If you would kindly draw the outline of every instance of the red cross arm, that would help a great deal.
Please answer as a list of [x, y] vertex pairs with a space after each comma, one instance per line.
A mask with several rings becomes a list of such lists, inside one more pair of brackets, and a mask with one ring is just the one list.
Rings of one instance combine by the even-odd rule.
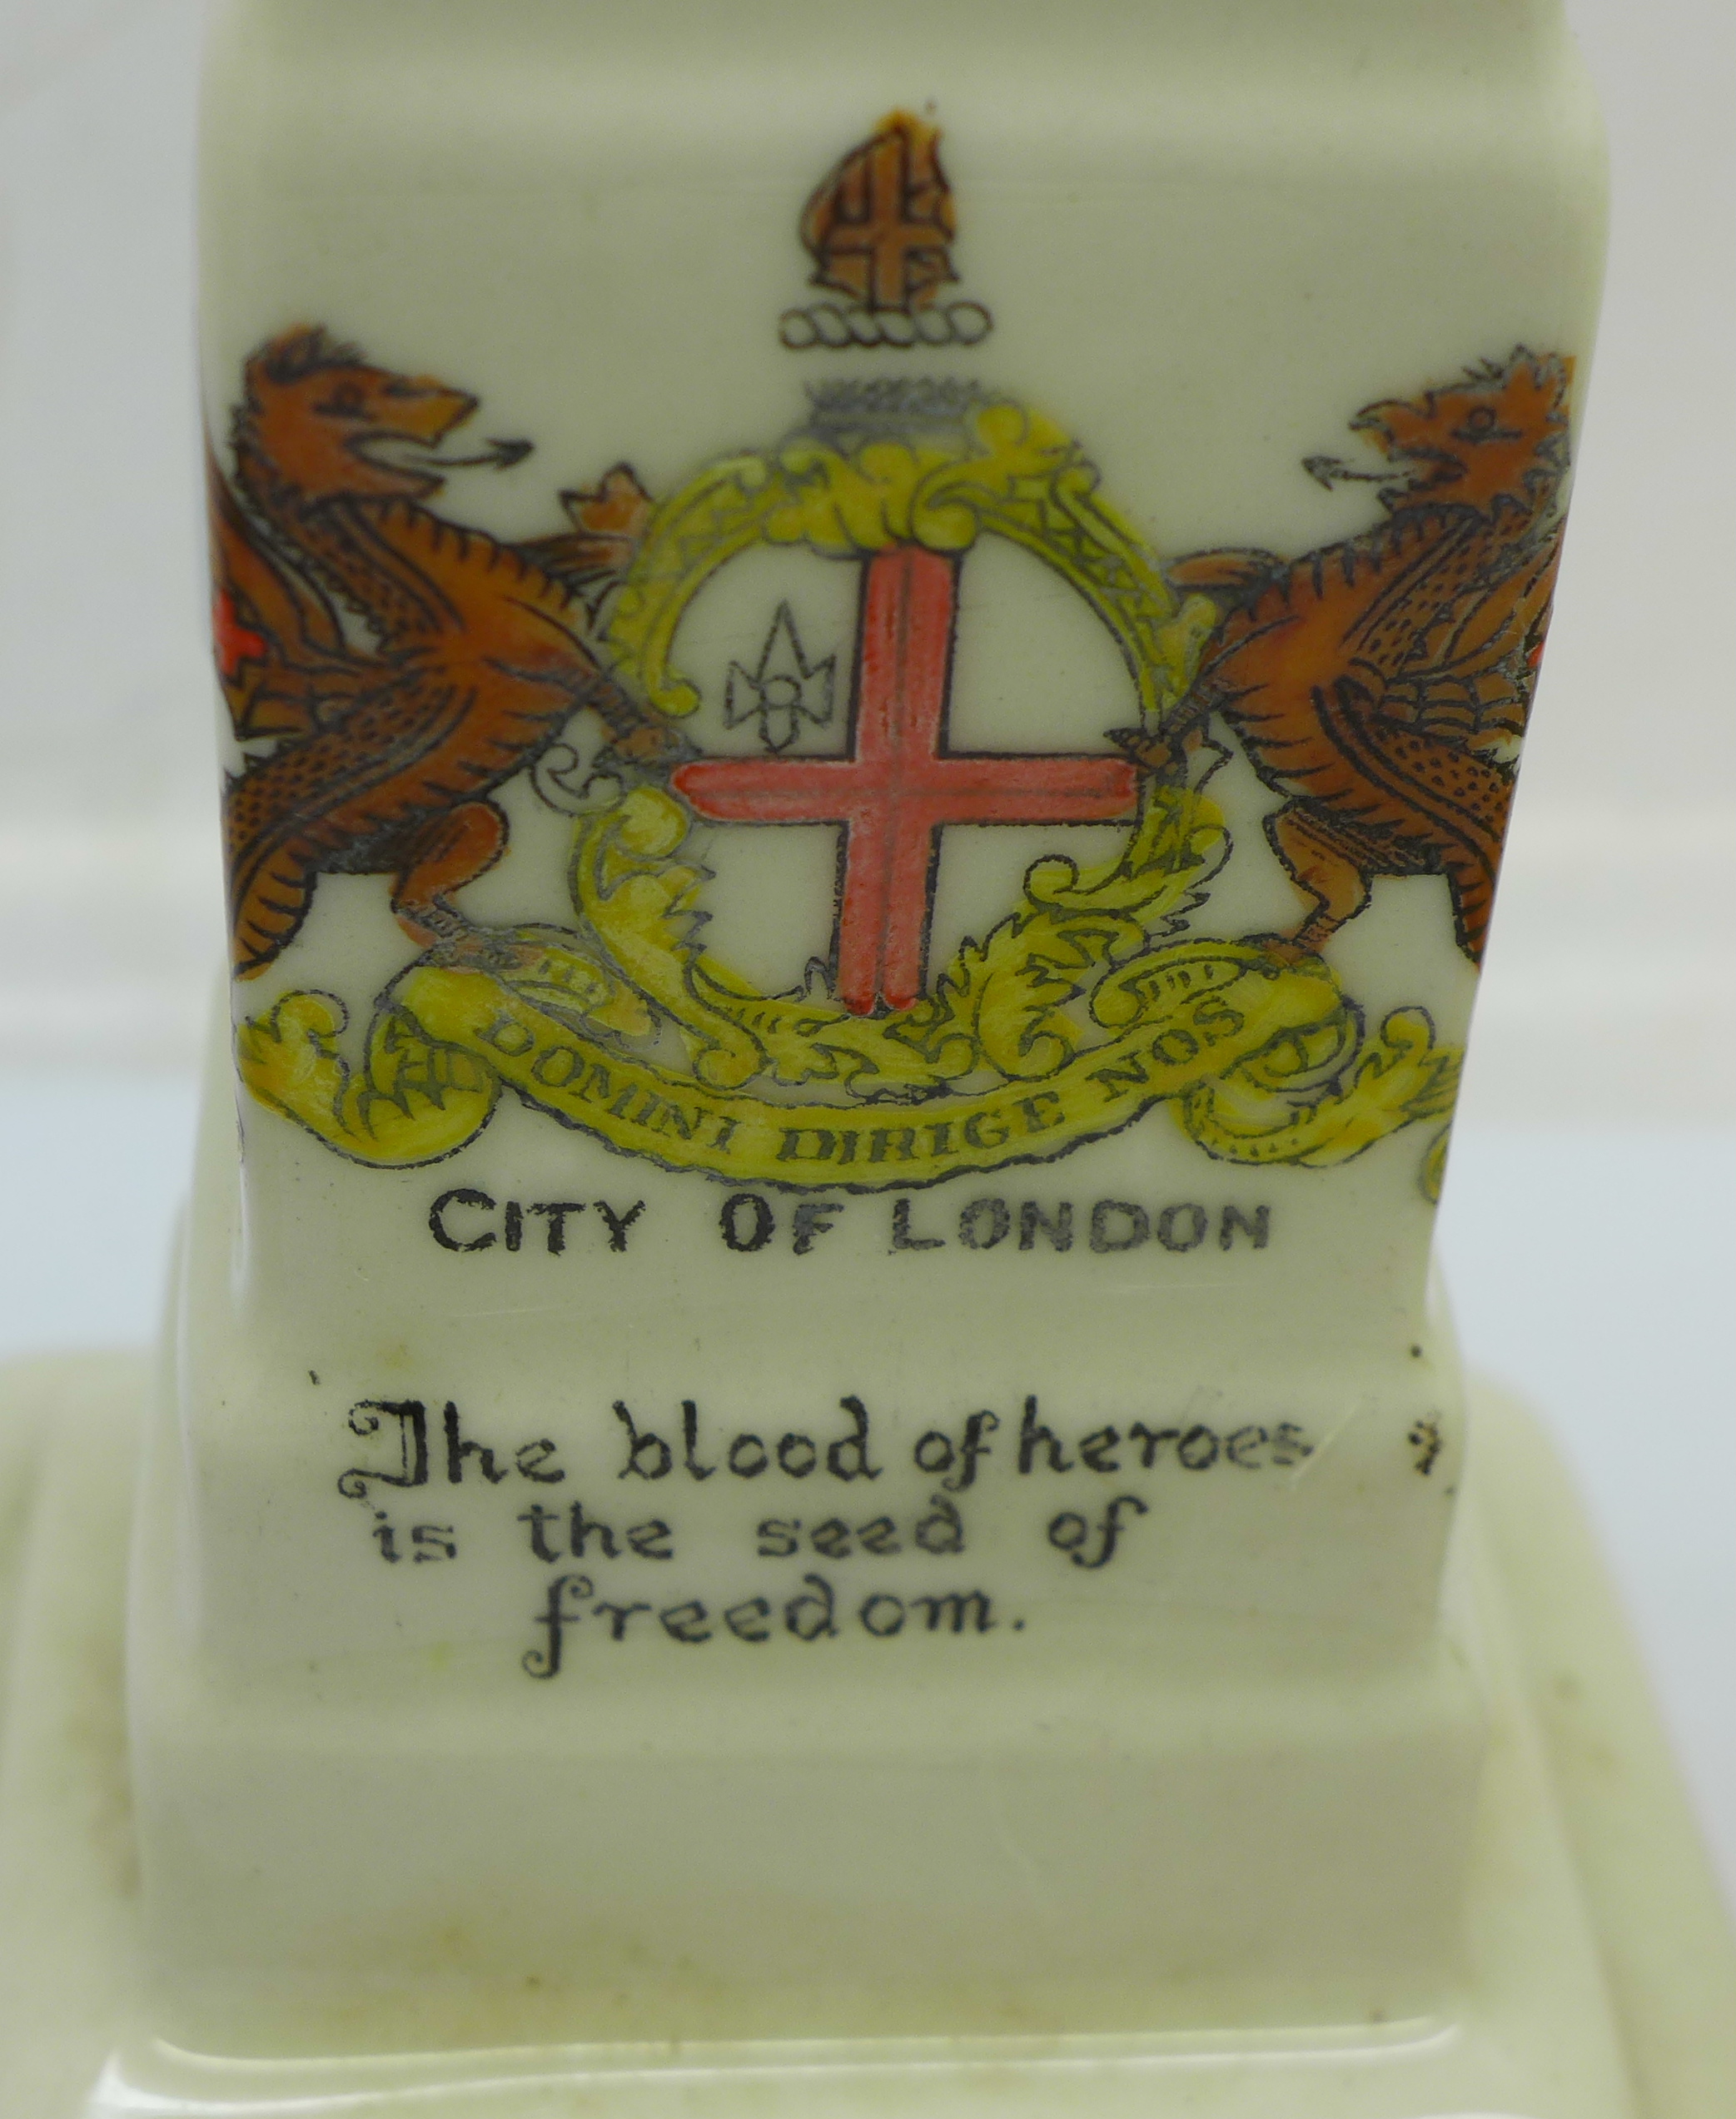
[[1082, 823], [1127, 818], [1137, 805], [1137, 769], [1113, 755], [953, 754], [943, 748], [957, 563], [914, 546], [895, 546], [867, 562], [858, 655], [853, 754], [843, 759], [750, 758], [694, 761], [675, 770], [673, 785], [699, 814], [724, 822], [842, 823], [847, 833], [838, 924], [837, 992], [853, 1012], [910, 1007], [921, 995], [937, 838], [944, 825], [966, 823]]
[[727, 759], [696, 761], [678, 768], [672, 777], [674, 788], [701, 815], [720, 821], [760, 823], [787, 822], [848, 823], [862, 800], [861, 792], [852, 788], [860, 773], [854, 759]]

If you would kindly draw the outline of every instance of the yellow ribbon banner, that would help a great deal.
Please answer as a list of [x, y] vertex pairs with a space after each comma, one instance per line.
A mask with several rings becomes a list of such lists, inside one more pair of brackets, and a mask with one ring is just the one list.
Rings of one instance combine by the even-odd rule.
[[468, 1143], [487, 1122], [503, 1082], [530, 1105], [625, 1152], [736, 1182], [868, 1191], [927, 1186], [963, 1172], [1050, 1158], [1129, 1125], [1157, 1103], [1169, 1102], [1186, 1133], [1211, 1154], [1237, 1163], [1324, 1165], [1343, 1161], [1399, 1127], [1450, 1112], [1460, 1055], [1436, 1044], [1422, 1010], [1396, 1011], [1365, 1044], [1355, 1012], [1318, 960], [1280, 963], [1249, 943], [1188, 941], [1146, 958], [1139, 1020], [1042, 1078], [916, 1102], [789, 1102], [715, 1087], [639, 1055], [543, 1004], [561, 954], [513, 972], [420, 964], [398, 982], [372, 1021], [364, 1064], [353, 1069], [336, 1048], [346, 1012], [326, 995], [294, 993], [240, 1033], [238, 1062], [250, 1090], [343, 1154], [371, 1165], [405, 1166], [435, 1160]]

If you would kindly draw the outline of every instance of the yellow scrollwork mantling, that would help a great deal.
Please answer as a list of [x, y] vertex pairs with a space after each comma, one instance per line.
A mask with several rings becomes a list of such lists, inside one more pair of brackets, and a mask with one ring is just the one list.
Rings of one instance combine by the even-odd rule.
[[803, 545], [824, 558], [857, 560], [898, 543], [914, 543], [939, 553], [963, 554], [985, 532], [1019, 545], [1063, 576], [1112, 630], [1137, 690], [1141, 714], [1156, 725], [1183, 694], [1217, 614], [1206, 597], [1176, 598], [1135, 530], [1099, 490], [1099, 472], [1077, 443], [1047, 416], [1007, 399], [977, 405], [957, 440], [944, 434], [872, 440], [847, 455], [818, 436], [797, 435], [769, 453], [740, 455], [708, 468], [654, 510], [646, 538], [618, 594], [607, 633], [618, 675], [659, 710], [679, 717], [697, 709], [699, 693], [670, 663], [675, 632], [692, 598], [718, 569], [754, 544]]

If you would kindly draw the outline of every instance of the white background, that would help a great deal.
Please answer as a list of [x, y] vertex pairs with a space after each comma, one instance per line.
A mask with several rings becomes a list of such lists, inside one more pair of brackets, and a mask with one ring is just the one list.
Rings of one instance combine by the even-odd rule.
[[[1736, 901], [1736, 722], [1728, 669], [1736, 599], [1736, 9], [1726, 0], [1568, 0], [1609, 119], [1615, 195], [1609, 281], [1565, 565], [1482, 993], [1441, 1238], [1471, 1360], [1522, 1385], [1546, 1411], [1579, 1470], [1627, 1595], [1732, 1898], [1736, 1898], [1736, 1452], [1730, 1320], [1736, 1277], [1732, 913]], [[0, 1352], [143, 1341], [152, 1330], [168, 1224], [187, 1168], [196, 1048], [221, 938], [192, 356], [192, 134], [199, 0], [0, 0]]]

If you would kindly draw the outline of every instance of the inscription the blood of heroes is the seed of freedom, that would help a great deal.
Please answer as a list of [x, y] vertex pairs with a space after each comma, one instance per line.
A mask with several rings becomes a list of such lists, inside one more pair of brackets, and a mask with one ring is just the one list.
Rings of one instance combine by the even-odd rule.
[[[1171, 1420], [1150, 1415], [1074, 1433], [1046, 1417], [1036, 1395], [924, 1431], [909, 1447], [909, 1470], [885, 1456], [867, 1400], [848, 1394], [808, 1430], [769, 1435], [714, 1421], [689, 1398], [664, 1419], [619, 1400], [600, 1411], [617, 1441], [617, 1460], [586, 1495], [576, 1492], [556, 1440], [545, 1434], [520, 1441], [476, 1431], [455, 1402], [370, 1398], [351, 1406], [346, 1427], [372, 1446], [337, 1476], [337, 1492], [369, 1512], [369, 1537], [385, 1566], [445, 1566], [460, 1558], [457, 1523], [425, 1519], [454, 1488], [494, 1489], [506, 1504], [489, 1536], [510, 1536], [541, 1581], [520, 1665], [533, 1679], [559, 1676], [575, 1638], [601, 1644], [828, 1642], [853, 1634], [883, 1642], [1025, 1631], [971, 1571], [971, 1512], [987, 1495], [1032, 1497], [1042, 1547], [1063, 1568], [1107, 1569], [1142, 1535], [1169, 1479], [1247, 1477], [1294, 1469], [1315, 1451], [1306, 1428], [1286, 1417], [1215, 1427], [1201, 1400]], [[963, 1207], [950, 1235], [913, 1227], [909, 1198], [890, 1203], [890, 1248], [1071, 1248], [1077, 1231], [1092, 1251], [1129, 1251], [1147, 1242], [1191, 1251], [1213, 1233], [1225, 1250], [1270, 1245], [1271, 1208], [1150, 1207], [1115, 1198], [1085, 1207], [985, 1197]], [[432, 1203], [427, 1227], [447, 1251], [525, 1251], [533, 1228], [544, 1255], [566, 1255], [575, 1217], [590, 1211], [603, 1253], [627, 1251], [644, 1217], [644, 1201], [520, 1201], [457, 1186]], [[679, 1586], [681, 1501], [714, 1478], [727, 1490], [763, 1479], [768, 1510], [752, 1522], [748, 1551], [769, 1567], [764, 1590], [721, 1600]], [[721, 1209], [718, 1234], [731, 1250], [754, 1252], [781, 1241], [806, 1256], [847, 1208], [887, 1203], [813, 1198], [789, 1206], [756, 1193], [735, 1193]], [[917, 1563], [925, 1587], [897, 1594], [879, 1570], [897, 1558]], [[875, 1506], [875, 1485], [892, 1468], [913, 1496], [904, 1506]]]

